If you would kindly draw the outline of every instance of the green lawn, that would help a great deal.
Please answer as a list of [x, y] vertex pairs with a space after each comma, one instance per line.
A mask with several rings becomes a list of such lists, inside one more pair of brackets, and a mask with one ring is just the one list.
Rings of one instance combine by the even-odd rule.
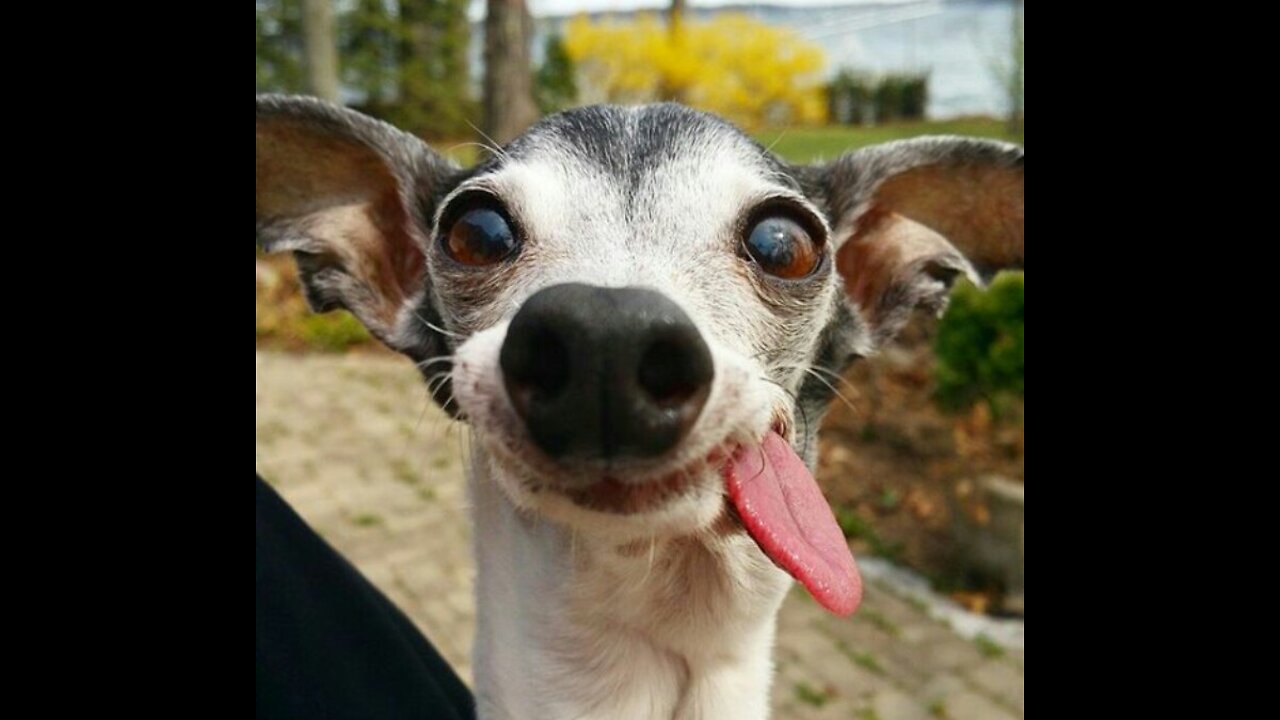
[[[950, 134], [1003, 139], [1021, 143], [1023, 138], [1010, 136], [1002, 120], [987, 118], [971, 118], [954, 120], [897, 123], [875, 127], [833, 126], [767, 130], [756, 133], [755, 137], [762, 144], [791, 162], [803, 163], [821, 159], [832, 159], [845, 151], [876, 143], [928, 134]], [[443, 142], [434, 145], [465, 167], [475, 162], [477, 156], [488, 157], [474, 144], [466, 142], [456, 143]]]
[[[793, 163], [811, 163], [815, 160], [830, 160], [848, 150], [855, 150], [862, 146], [923, 135], [967, 135], [977, 137], [994, 137], [1013, 142], [1022, 142], [1023, 138], [1011, 136], [1006, 130], [1004, 121], [991, 118], [968, 118], [956, 120], [930, 120], [920, 123], [895, 123], [877, 127], [832, 126], [815, 128], [769, 129], [755, 133], [755, 140]], [[466, 167], [475, 162], [477, 155], [486, 156], [473, 142], [439, 142], [435, 147]]]
[[1010, 136], [1002, 120], [978, 118], [894, 124], [876, 127], [835, 126], [762, 131], [755, 134], [757, 140], [791, 162], [810, 162], [821, 159], [831, 159], [848, 150], [877, 143], [929, 134], [948, 134], [995, 138], [1022, 143], [1022, 138]]

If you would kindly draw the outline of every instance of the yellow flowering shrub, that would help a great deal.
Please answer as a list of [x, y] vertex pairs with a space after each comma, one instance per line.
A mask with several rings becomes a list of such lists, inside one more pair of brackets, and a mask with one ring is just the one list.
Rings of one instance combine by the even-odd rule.
[[821, 50], [789, 30], [772, 27], [744, 15], [724, 13], [704, 22], [684, 20], [674, 35], [657, 16], [648, 13], [627, 21], [604, 19], [594, 23], [585, 16], [574, 17], [565, 28], [564, 46], [578, 69], [579, 99], [584, 102], [630, 103], [675, 100], [716, 113], [750, 130], [770, 126], [826, 123], [827, 109], [821, 84], [824, 59]]

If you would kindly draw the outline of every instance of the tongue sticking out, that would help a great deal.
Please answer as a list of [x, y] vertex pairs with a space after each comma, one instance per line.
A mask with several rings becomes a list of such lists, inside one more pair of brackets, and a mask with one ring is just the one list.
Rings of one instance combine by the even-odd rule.
[[862, 586], [857, 567], [843, 535], [813, 476], [787, 442], [772, 430], [764, 437], [762, 449], [739, 447], [724, 469], [729, 496], [751, 537], [770, 558], [806, 587], [812, 596], [830, 612], [843, 616], [851, 614], [861, 602]]

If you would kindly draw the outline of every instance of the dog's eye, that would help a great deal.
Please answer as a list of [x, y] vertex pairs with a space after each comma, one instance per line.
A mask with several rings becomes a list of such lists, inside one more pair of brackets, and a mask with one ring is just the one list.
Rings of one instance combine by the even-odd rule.
[[491, 209], [482, 208], [468, 211], [456, 220], [449, 231], [444, 244], [449, 255], [460, 263], [479, 266], [496, 263], [511, 254], [516, 249], [516, 240], [509, 225], [502, 215]]
[[758, 222], [750, 231], [744, 242], [745, 250], [767, 273], [781, 278], [792, 279], [804, 277], [814, 270], [820, 258], [818, 247], [807, 231], [796, 222], [784, 217], [769, 217]]

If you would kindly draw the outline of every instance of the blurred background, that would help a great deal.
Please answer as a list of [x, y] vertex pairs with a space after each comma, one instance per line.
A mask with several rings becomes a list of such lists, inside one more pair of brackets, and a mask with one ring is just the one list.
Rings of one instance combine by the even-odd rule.
[[[939, 132], [1024, 141], [1023, 2], [1006, 0], [779, 0], [757, 4], [716, 0], [256, 0], [256, 91], [314, 94], [386, 120], [422, 137], [465, 166], [484, 156], [483, 141], [507, 142], [546, 113], [582, 104], [678, 101], [728, 117], [789, 161], [808, 162], [881, 141]], [[918, 317], [891, 348], [848, 371], [823, 427], [818, 478], [871, 583], [865, 607], [848, 622], [823, 616], [802, 593], [789, 600], [780, 623], [778, 717], [1021, 717], [1023, 652], [1024, 274], [1004, 273], [986, 291], [960, 285], [944, 318]], [[288, 257], [257, 255], [257, 468], [316, 527], [407, 611], [469, 680], [471, 573], [461, 462], [467, 433], [435, 411], [413, 366], [378, 346], [349, 314], [307, 312]]]

